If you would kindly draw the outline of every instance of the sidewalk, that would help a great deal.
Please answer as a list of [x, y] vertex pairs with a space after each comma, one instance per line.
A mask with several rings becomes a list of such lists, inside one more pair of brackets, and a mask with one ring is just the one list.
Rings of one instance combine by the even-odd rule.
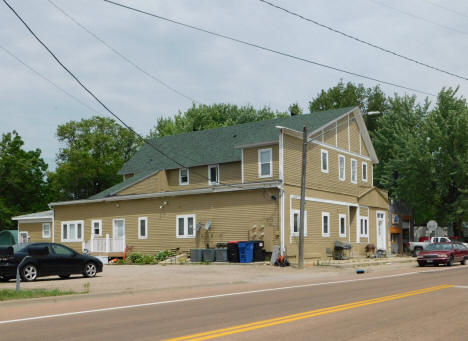
[[346, 268], [361, 267], [379, 265], [386, 265], [402, 263], [408, 263], [415, 262], [415, 258], [410, 256], [405, 256], [401, 257], [391, 256], [392, 257], [376, 258], [368, 258], [362, 257], [345, 260], [323, 260], [325, 259], [317, 260], [305, 260], [305, 267], [322, 266], [329, 266], [337, 268]]

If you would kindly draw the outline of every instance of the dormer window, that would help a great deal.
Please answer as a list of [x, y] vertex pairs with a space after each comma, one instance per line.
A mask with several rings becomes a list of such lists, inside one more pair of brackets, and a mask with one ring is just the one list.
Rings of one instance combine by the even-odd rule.
[[209, 185], [214, 185], [219, 184], [219, 165], [211, 165], [209, 166], [208, 167], [208, 181]]
[[183, 169], [179, 169], [179, 184], [182, 185], [188, 185], [189, 183], [189, 169], [185, 168], [181, 168]]
[[258, 151], [259, 167], [259, 177], [261, 178], [268, 177], [272, 177], [273, 172], [272, 157], [272, 150], [273, 149], [270, 148], [266, 149], [261, 149]]

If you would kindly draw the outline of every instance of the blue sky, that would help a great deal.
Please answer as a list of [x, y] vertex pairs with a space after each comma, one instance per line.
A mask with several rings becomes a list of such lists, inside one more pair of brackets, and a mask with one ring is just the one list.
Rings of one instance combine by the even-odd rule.
[[[61, 8], [140, 66], [178, 90], [205, 104], [224, 102], [285, 110], [295, 101], [306, 109], [309, 100], [323, 88], [333, 86], [341, 79], [371, 86], [375, 83], [258, 50], [180, 27], [110, 5], [98, 0], [52, 0]], [[468, 91], [464, 81], [415, 65], [345, 38], [274, 9], [256, 0], [172, 0], [130, 1], [121, 2], [164, 16], [320, 62], [377, 78], [434, 93], [444, 86], [461, 86], [460, 93], [466, 97]], [[466, 56], [468, 52], [468, 18], [434, 6], [431, 1], [468, 15], [468, 3], [461, 0], [446, 2], [431, 0], [394, 1], [376, 0], [297, 1], [271, 0], [276, 3], [323, 23], [422, 61], [467, 76]], [[41, 148], [44, 159], [54, 168], [55, 155], [60, 147], [55, 136], [56, 126], [68, 121], [91, 117], [95, 113], [107, 115], [51, 58], [2, 3], [0, 7], [0, 46], [8, 49], [47, 77], [90, 106], [99, 109], [95, 112], [71, 99], [33, 73], [0, 49], [0, 134], [16, 129], [23, 138], [27, 149]], [[113, 110], [144, 136], [160, 116], [171, 116], [190, 107], [191, 102], [167, 89], [133, 68], [76, 25], [45, 0], [9, 0], [35, 31], [63, 61]], [[455, 29], [450, 30], [381, 6], [377, 1]], [[405, 92], [390, 86], [381, 86], [387, 94]]]

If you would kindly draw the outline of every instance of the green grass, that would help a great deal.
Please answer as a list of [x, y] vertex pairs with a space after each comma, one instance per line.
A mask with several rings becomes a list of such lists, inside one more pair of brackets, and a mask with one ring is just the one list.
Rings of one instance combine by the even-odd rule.
[[12, 300], [17, 299], [29, 299], [34, 298], [56, 296], [60, 296], [78, 294], [83, 294], [89, 292], [87, 291], [77, 292], [69, 290], [66, 291], [58, 289], [54, 289], [50, 290], [46, 289], [22, 289], [18, 294], [15, 289], [0, 289], [0, 301]]

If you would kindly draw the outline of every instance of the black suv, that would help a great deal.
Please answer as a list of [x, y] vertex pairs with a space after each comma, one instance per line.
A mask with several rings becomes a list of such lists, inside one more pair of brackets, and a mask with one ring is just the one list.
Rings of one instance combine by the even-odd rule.
[[85, 277], [94, 277], [98, 272], [102, 272], [103, 268], [102, 262], [98, 259], [92, 256], [80, 254], [68, 247], [61, 244], [53, 243], [26, 243], [22, 244], [17, 244], [12, 246], [13, 250], [3, 247], [0, 253], [0, 281], [7, 281], [16, 277], [16, 269], [25, 256], [29, 256], [20, 269], [20, 273], [22, 281], [34, 281], [37, 277], [57, 275], [63, 278], [67, 278], [72, 274], [81, 274]]

